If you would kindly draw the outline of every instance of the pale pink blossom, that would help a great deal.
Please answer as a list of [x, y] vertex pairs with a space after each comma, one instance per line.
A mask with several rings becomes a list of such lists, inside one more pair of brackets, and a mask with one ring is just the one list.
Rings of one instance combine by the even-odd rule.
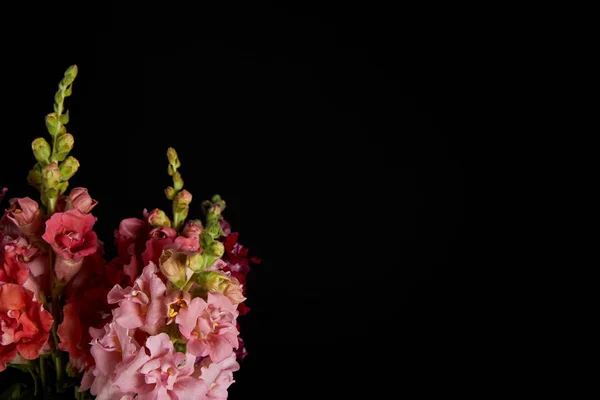
[[193, 299], [187, 308], [180, 310], [176, 318], [176, 322], [182, 335], [188, 340], [187, 347], [188, 352], [197, 356], [209, 356], [213, 361], [218, 363], [224, 360], [232, 354], [234, 348], [238, 348], [238, 331], [236, 327], [236, 319], [238, 314], [236, 308], [227, 297], [219, 293], [208, 293], [207, 302], [198, 297]]
[[89, 331], [92, 338], [91, 347], [90, 351], [95, 361], [95, 366], [86, 371], [82, 379], [79, 391], [82, 392], [89, 389], [92, 395], [96, 396], [96, 400], [132, 399], [135, 393], [122, 392], [119, 387], [113, 384], [113, 380], [115, 377], [115, 370], [118, 365], [131, 361], [137, 353], [140, 347], [135, 341], [132, 336], [133, 330], [126, 329], [114, 322], [105, 325], [103, 330], [90, 327]]
[[240, 367], [236, 360], [236, 355], [233, 354], [218, 364], [214, 362], [210, 358], [206, 358], [201, 361], [199, 367], [195, 371], [194, 376], [197, 376], [204, 381], [209, 389], [206, 395], [206, 400], [226, 400], [228, 396], [227, 390], [231, 384], [235, 382], [233, 375], [234, 372], [239, 370]]
[[114, 310], [115, 321], [122, 326], [129, 329], [139, 328], [151, 334], [156, 334], [159, 330], [165, 326], [165, 319], [167, 316], [167, 308], [165, 301], [166, 286], [156, 274], [158, 270], [155, 264], [151, 263], [144, 268], [141, 276], [135, 280], [133, 287], [122, 288], [120, 285], [115, 285], [108, 294], [108, 303], [113, 304], [118, 303], [119, 307]]
[[115, 370], [116, 377], [112, 383], [124, 393], [137, 393], [136, 399], [141, 400], [176, 399], [181, 400], [204, 399], [208, 388], [203, 380], [193, 377], [195, 356], [175, 351], [173, 344], [166, 332], [147, 338], [145, 346], [138, 351], [133, 360], [119, 364]]

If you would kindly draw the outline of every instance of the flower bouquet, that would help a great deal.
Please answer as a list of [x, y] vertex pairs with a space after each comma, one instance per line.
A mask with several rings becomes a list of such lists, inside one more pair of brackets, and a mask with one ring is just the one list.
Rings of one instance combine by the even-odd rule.
[[[11, 198], [0, 222], [0, 377], [7, 368], [16, 368], [28, 374], [19, 374], [27, 379], [0, 386], [1, 398], [37, 398], [118, 399], [226, 399], [233, 377], [246, 353], [239, 331], [238, 317], [248, 312], [245, 302], [246, 277], [251, 263], [258, 263], [238, 241], [238, 235], [222, 217], [226, 203], [217, 195], [202, 204], [205, 219], [187, 219], [192, 196], [183, 186], [178, 155], [172, 147], [167, 150], [168, 172], [174, 182], [164, 192], [172, 204], [172, 219], [162, 210], [143, 211], [141, 218], [125, 218], [113, 233], [117, 256], [107, 261], [104, 246], [94, 231], [96, 202], [84, 187], [69, 188], [69, 181], [79, 168], [79, 161], [70, 154], [75, 140], [66, 129], [70, 113], [64, 109], [64, 99], [70, 96], [78, 70], [73, 65], [65, 73], [54, 98], [54, 111], [46, 116], [46, 124], [51, 140], [37, 138], [31, 143], [36, 164], [29, 173], [28, 182], [40, 192], [40, 203], [30, 198]], [[0, 188], [0, 203], [8, 191]]]

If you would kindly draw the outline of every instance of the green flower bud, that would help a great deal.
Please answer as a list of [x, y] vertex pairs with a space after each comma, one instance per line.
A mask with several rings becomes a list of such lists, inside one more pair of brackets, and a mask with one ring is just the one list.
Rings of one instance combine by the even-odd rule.
[[61, 163], [60, 168], [60, 172], [62, 179], [66, 181], [70, 179], [77, 171], [80, 165], [77, 159], [71, 156], [69, 156]]
[[214, 239], [212, 235], [208, 233], [206, 229], [200, 233], [199, 240], [200, 246], [203, 251], [207, 251], [210, 247]]
[[191, 193], [186, 190], [183, 190], [177, 194], [174, 201], [175, 207], [179, 208], [180, 209], [187, 208], [191, 202], [192, 201], [192, 197]]
[[168, 200], [173, 200], [175, 197], [177, 193], [177, 191], [172, 187], [170, 186], [165, 189], [165, 193]]
[[196, 273], [204, 271], [207, 268], [211, 267], [214, 263], [219, 257], [214, 256], [206, 254], [195, 253], [188, 257], [188, 268], [189, 268]]
[[62, 90], [60, 90], [56, 92], [55, 97], [55, 102], [59, 104], [62, 103], [63, 103], [64, 99], [64, 94], [63, 96]]
[[[42, 171], [43, 185], [46, 191], [50, 189], [55, 188], [61, 183], [61, 172], [56, 162], [52, 162], [44, 167]], [[49, 197], [55, 197], [50, 195], [49, 195]]]
[[222, 273], [214, 271], [206, 271], [196, 275], [196, 281], [202, 290], [209, 292], [220, 292], [220, 288], [223, 284], [228, 282], [230, 278], [226, 275]]
[[48, 159], [51, 153], [51, 148], [47, 141], [43, 138], [36, 138], [32, 143], [32, 149], [35, 157], [38, 162], [43, 163], [48, 163]]
[[45, 119], [47, 128], [50, 134], [53, 136], [58, 132], [60, 123], [56, 112], [47, 115]]
[[43, 180], [41, 166], [37, 163], [29, 173], [27, 179], [28, 183], [32, 186], [38, 190], [42, 190], [42, 184]]
[[78, 69], [77, 65], [71, 65], [66, 71], [64, 75], [62, 82], [64, 86], [68, 86], [72, 84], [74, 81], [78, 73]]
[[173, 175], [174, 188], [177, 192], [178, 191], [182, 190], [184, 183], [180, 173], [176, 171], [175, 171]]
[[188, 257], [188, 266], [191, 270], [195, 272], [199, 272], [203, 270], [205, 268], [204, 259], [203, 255], [199, 253], [195, 253]]
[[209, 218], [207, 222], [208, 222], [206, 228], [205, 227], [206, 232], [212, 236], [212, 238], [216, 238], [220, 236], [221, 230], [221, 228], [218, 219], [213, 219]]
[[68, 133], [57, 138], [57, 146], [55, 150], [56, 152], [61, 153], [66, 153], [70, 152], [73, 148], [74, 144], [74, 139], [72, 135]]
[[171, 227], [171, 222], [165, 212], [161, 210], [157, 209], [154, 209], [150, 214], [148, 218], [148, 221], [150, 225], [154, 228], [161, 227]]
[[177, 153], [174, 148], [170, 147], [169, 146], [167, 154], [169, 162], [169, 164], [173, 166], [175, 170], [181, 166]]
[[223, 256], [224, 252], [224, 246], [221, 242], [217, 241], [215, 241], [211, 243], [207, 252], [209, 254], [219, 258]]

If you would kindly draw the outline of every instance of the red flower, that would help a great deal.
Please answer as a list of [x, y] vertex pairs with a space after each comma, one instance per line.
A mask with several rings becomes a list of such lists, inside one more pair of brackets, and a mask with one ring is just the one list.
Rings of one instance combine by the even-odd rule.
[[33, 300], [33, 293], [17, 284], [0, 284], [0, 371], [4, 371], [7, 362], [11, 362], [18, 352], [24, 358], [30, 360], [36, 359], [47, 342], [53, 321], [51, 314], [43, 308], [42, 304]]
[[91, 214], [84, 214], [75, 208], [62, 213], [55, 213], [46, 223], [46, 230], [42, 237], [45, 241], [49, 243], [59, 257], [65, 260], [76, 262], [80, 261], [84, 257], [95, 253], [98, 246], [98, 242], [96, 234], [92, 229], [96, 219]]

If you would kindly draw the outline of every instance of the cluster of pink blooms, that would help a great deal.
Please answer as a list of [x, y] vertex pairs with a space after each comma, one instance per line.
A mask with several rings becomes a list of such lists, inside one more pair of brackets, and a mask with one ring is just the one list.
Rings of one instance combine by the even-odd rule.
[[[239, 332], [238, 317], [249, 311], [244, 303], [249, 262], [257, 263], [237, 241], [238, 236], [220, 216], [221, 206], [210, 203], [210, 210], [218, 219], [219, 231], [210, 238], [212, 247], [223, 250], [211, 253], [204, 246], [207, 227], [197, 220], [186, 221], [179, 233], [161, 210], [144, 211], [142, 219], [132, 218], [123, 220], [115, 232], [115, 242], [118, 255], [108, 262], [105, 258], [104, 246], [93, 230], [96, 220], [92, 213], [97, 203], [84, 188], [76, 188], [59, 197], [55, 213], [49, 218], [44, 217], [37, 202], [29, 198], [13, 198], [0, 221], [0, 373], [10, 364], [26, 363], [58, 349], [68, 354], [68, 371], [70, 376], [80, 376], [80, 391], [88, 391], [98, 399], [226, 399], [228, 387], [234, 382], [233, 373], [239, 369], [238, 361], [246, 354]], [[51, 309], [58, 305], [49, 298], [61, 286], [61, 310]], [[56, 317], [60, 322], [56, 331], [58, 343], [53, 340], [51, 329]], [[0, 202], [7, 191], [1, 189]]]

